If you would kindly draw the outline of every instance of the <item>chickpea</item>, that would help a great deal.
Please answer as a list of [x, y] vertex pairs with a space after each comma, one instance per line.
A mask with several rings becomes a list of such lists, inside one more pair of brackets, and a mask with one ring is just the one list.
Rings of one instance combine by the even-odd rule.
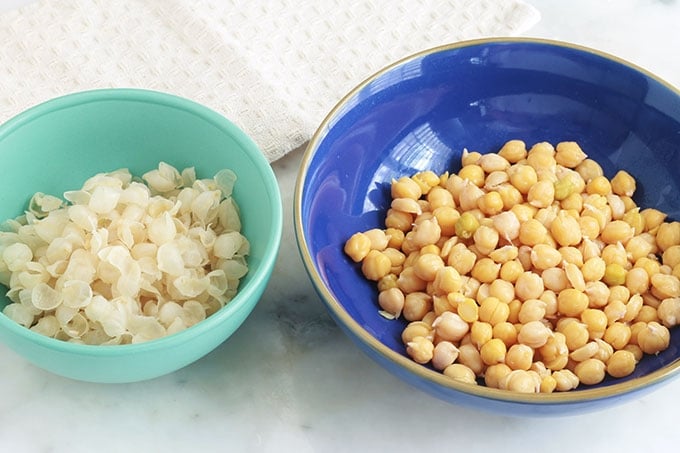
[[471, 271], [471, 275], [476, 279], [481, 282], [489, 283], [497, 279], [500, 271], [500, 265], [496, 263], [490, 258], [482, 258], [476, 262], [474, 266]]
[[444, 268], [445, 265], [443, 260], [439, 255], [430, 253], [419, 254], [418, 258], [414, 264], [414, 271], [416, 276], [425, 281], [434, 281], [439, 271]]
[[507, 171], [512, 185], [521, 193], [526, 195], [529, 191], [531, 187], [537, 183], [538, 177], [535, 169], [531, 166], [517, 163], [512, 165]]
[[355, 262], [360, 262], [367, 256], [371, 249], [371, 242], [369, 237], [362, 232], [353, 234], [346, 242], [344, 248], [344, 252]]
[[547, 304], [543, 301], [539, 299], [527, 299], [523, 304], [518, 314], [518, 318], [520, 323], [525, 324], [532, 321], [539, 321], [545, 317]]
[[540, 393], [553, 393], [556, 389], [557, 385], [557, 381], [552, 375], [542, 376], [540, 387]]
[[622, 220], [613, 220], [605, 225], [600, 234], [600, 238], [607, 244], [615, 244], [618, 242], [625, 243], [633, 237], [634, 233], [634, 229], [626, 222]]
[[547, 288], [541, 295], [539, 300], [545, 303], [545, 319], [555, 319], [558, 315], [558, 309], [557, 294], [553, 291]]
[[501, 279], [497, 279], [489, 284], [489, 296], [495, 297], [502, 302], [507, 303], [514, 299], [515, 295], [514, 285], [510, 282]]
[[517, 337], [518, 333], [516, 327], [510, 322], [506, 321], [495, 324], [492, 328], [492, 338], [497, 338], [503, 341], [506, 345], [506, 347], [510, 347], [517, 343]]
[[523, 266], [517, 259], [509, 261], [502, 264], [500, 270], [499, 277], [505, 281], [512, 283], [516, 283], [519, 277], [523, 274], [524, 270]]
[[646, 231], [656, 231], [659, 226], [663, 223], [667, 216], [666, 214], [656, 209], [652, 208], [647, 208], [640, 211], [640, 213], [643, 217]]
[[543, 243], [547, 240], [548, 231], [544, 225], [537, 220], [532, 218], [521, 224], [519, 232], [519, 239], [524, 245], [534, 246]]
[[425, 220], [419, 223], [415, 224], [412, 231], [413, 235], [413, 242], [416, 247], [421, 248], [429, 244], [435, 244], [441, 238], [441, 230], [435, 217], [434, 219]]
[[462, 188], [459, 197], [458, 204], [461, 211], [471, 211], [477, 209], [479, 201], [484, 195], [484, 191], [479, 187], [466, 179], [466, 184]]
[[566, 275], [565, 271], [560, 268], [555, 267], [546, 269], [541, 273], [541, 277], [544, 283], [545, 288], [554, 291], [558, 292], [566, 288], [569, 284]]
[[546, 342], [542, 347], [538, 348], [538, 351], [545, 367], [550, 370], [558, 370], [563, 368], [567, 365], [569, 357], [568, 355], [569, 351], [566, 342], [566, 338], [561, 332], [555, 332]]
[[597, 352], [593, 357], [598, 359], [604, 362], [608, 361], [612, 355], [614, 351], [613, 347], [605, 341], [601, 339], [595, 339], [594, 341], [598, 346], [599, 348]]
[[443, 187], [439, 186], [433, 186], [427, 194], [426, 198], [430, 205], [430, 209], [434, 211], [439, 208], [444, 207], [455, 208], [455, 202], [452, 193], [447, 190]]
[[421, 321], [416, 321], [414, 322], [410, 322], [402, 332], [401, 337], [403, 344], [407, 344], [412, 341], [419, 336], [427, 338], [431, 340], [434, 338], [434, 331], [431, 325], [428, 324]]
[[569, 354], [570, 359], [577, 362], [581, 362], [587, 359], [594, 357], [599, 351], [600, 347], [596, 341], [591, 341], [580, 347], [576, 349]]
[[627, 312], [627, 308], [626, 304], [622, 301], [618, 300], [612, 300], [605, 306], [603, 311], [608, 320], [608, 324], [610, 325], [617, 321], [621, 320], [625, 317]]
[[657, 309], [657, 313], [661, 321], [665, 327], [670, 328], [680, 324], [680, 297], [673, 297], [662, 300]]
[[624, 377], [629, 375], [634, 371], [637, 361], [633, 353], [626, 350], [616, 350], [606, 363], [606, 372], [613, 377], [618, 378]]
[[659, 225], [656, 235], [656, 242], [659, 248], [662, 252], [671, 247], [676, 245], [680, 245], [680, 222], [675, 221], [668, 223], [663, 223]]
[[606, 364], [600, 360], [593, 358], [589, 358], [579, 363], [575, 367], [574, 371], [580, 382], [587, 385], [592, 385], [600, 383], [604, 380], [606, 373]]
[[589, 282], [586, 285], [585, 293], [588, 297], [589, 301], [589, 307], [594, 308], [601, 308], [605, 306], [608, 302], [611, 292], [610, 288], [603, 282], [599, 281]]
[[434, 351], [434, 345], [431, 340], [425, 337], [418, 336], [408, 343], [406, 350], [408, 355], [416, 362], [422, 364], [426, 364], [432, 359]]
[[611, 181], [612, 190], [619, 195], [631, 197], [634, 193], [636, 189], [636, 181], [630, 174], [623, 170], [619, 170], [616, 174]]
[[526, 146], [524, 142], [520, 140], [510, 140], [504, 144], [497, 153], [511, 163], [516, 163], [526, 158], [527, 152]]
[[623, 266], [617, 263], [611, 263], [606, 265], [604, 274], [602, 280], [608, 285], [612, 286], [617, 285], [621, 285], [625, 284], [627, 271]]
[[378, 302], [381, 308], [396, 318], [399, 317], [404, 306], [405, 297], [402, 291], [395, 287], [380, 292], [378, 298]]
[[655, 321], [652, 321], [647, 324], [645, 328], [640, 330], [637, 335], [637, 344], [646, 354], [655, 354], [667, 348], [670, 341], [670, 334], [669, 329]]
[[487, 174], [484, 185], [484, 189], [489, 193], [497, 193], [502, 202], [502, 198], [497, 190], [500, 187], [504, 185], [509, 182], [509, 177], [505, 171], [493, 171]]
[[585, 281], [596, 281], [601, 280], [604, 276], [606, 269], [606, 263], [599, 257], [592, 257], [586, 261], [581, 269], [581, 271]]
[[533, 266], [539, 270], [543, 270], [557, 266], [562, 260], [562, 254], [554, 248], [546, 244], [537, 244], [532, 248], [530, 256]]
[[471, 238], [479, 226], [479, 222], [473, 214], [468, 212], [464, 212], [457, 221], [455, 227], [456, 236], [466, 239]]
[[586, 157], [575, 169], [584, 181], [589, 181], [595, 177], [603, 175], [603, 171], [600, 165], [595, 161]]
[[600, 225], [598, 221], [593, 217], [589, 216], [582, 216], [577, 219], [581, 232], [581, 237], [586, 238], [594, 239], [598, 237], [600, 233]]
[[624, 322], [629, 323], [633, 322], [638, 315], [644, 304], [644, 299], [638, 294], [633, 294], [625, 305], [626, 307], [625, 315], [622, 319]]
[[485, 365], [482, 359], [478, 348], [474, 345], [470, 343], [459, 345], [459, 351], [458, 362], [466, 366], [473, 371], [475, 376], [481, 376], [485, 368]]
[[674, 245], [667, 248], [663, 251], [662, 258], [662, 263], [669, 266], [673, 268], [680, 263], [680, 245]]
[[[560, 247], [558, 250], [562, 256], [563, 261], [567, 263], [573, 264], [580, 268], [584, 263], [584, 256], [582, 252], [578, 248], [570, 246]], [[599, 257], [599, 250], [598, 255]]]
[[495, 228], [488, 226], [480, 225], [473, 234], [474, 243], [477, 248], [483, 255], [487, 255], [495, 249], [499, 241], [499, 232]]
[[397, 276], [395, 273], [391, 273], [378, 280], [377, 287], [379, 292], [387, 290], [391, 288], [398, 288], [397, 281]]
[[604, 311], [592, 308], [587, 308], [580, 315], [581, 322], [585, 324], [589, 333], [589, 338], [591, 339], [602, 338], [606, 330], [608, 323], [608, 319]]
[[483, 361], [487, 365], [493, 365], [504, 362], [507, 350], [505, 344], [501, 339], [492, 338], [481, 346], [480, 351], [480, 355]]
[[640, 361], [643, 357], [644, 353], [638, 345], [630, 343], [622, 350], [625, 351], [629, 352], [634, 355], [635, 361], [636, 363]]
[[590, 340], [590, 335], [586, 324], [574, 319], [573, 322], [566, 323], [562, 328], [558, 327], [558, 331], [564, 334], [567, 347], [568, 347], [569, 351], [573, 351], [585, 345]]
[[377, 281], [388, 274], [392, 267], [390, 259], [386, 255], [379, 251], [375, 250], [370, 250], [362, 262], [362, 271], [365, 277], [370, 280]]
[[561, 370], [554, 371], [552, 375], [556, 382], [555, 390], [560, 391], [568, 391], [576, 388], [579, 384], [579, 378], [571, 371], [567, 369], [559, 369]]
[[404, 319], [411, 321], [422, 320], [425, 315], [432, 310], [433, 304], [432, 296], [424, 292], [417, 292], [412, 292], [405, 295], [402, 313]]
[[626, 272], [625, 281], [624, 283], [626, 287], [631, 293], [635, 293], [642, 294], [648, 291], [650, 287], [651, 282], [649, 276], [643, 268], [639, 267], [635, 267]]
[[432, 359], [431, 360], [433, 367], [438, 370], [443, 370], [455, 362], [459, 354], [459, 350], [452, 342], [446, 341], [441, 341], [434, 346]]
[[611, 185], [608, 179], [604, 176], [596, 176], [586, 183], [586, 192], [589, 194], [606, 195], [612, 193]]
[[550, 226], [550, 232], [557, 242], [562, 246], [571, 246], [579, 244], [582, 238], [580, 226], [577, 220], [573, 217], [566, 214], [565, 211], [560, 211], [556, 218], [553, 221]]
[[650, 282], [653, 289], [656, 290], [655, 295], [656, 296], [663, 299], [668, 298], [680, 297], [680, 279], [673, 275], [667, 275], [660, 273], [651, 276]]
[[486, 368], [484, 375], [484, 381], [486, 386], [492, 388], [500, 388], [500, 383], [507, 375], [511, 373], [512, 369], [504, 363], [498, 363], [490, 365]]
[[617, 322], [613, 323], [607, 328], [603, 337], [603, 340], [610, 344], [615, 350], [619, 350], [624, 348], [630, 340], [632, 334], [631, 329], [628, 325], [622, 322]]
[[513, 370], [521, 369], [524, 370], [529, 370], [533, 362], [534, 354], [534, 349], [527, 345], [523, 344], [513, 344], [507, 351], [505, 355], [505, 362], [508, 367]]
[[553, 332], [540, 321], [533, 321], [523, 324], [518, 333], [517, 341], [521, 343], [533, 348], [538, 348], [546, 344], [547, 340], [552, 336]]
[[456, 342], [461, 340], [469, 331], [469, 324], [462, 319], [458, 314], [451, 312], [444, 312], [435, 319], [432, 326], [435, 330], [437, 337], [446, 341]]
[[540, 389], [540, 379], [537, 384], [537, 381], [529, 371], [521, 370], [514, 370], [505, 377], [500, 384], [500, 388], [520, 393], [537, 393], [538, 389]]
[[[581, 193], [573, 192], [560, 202], [560, 207], [563, 209], [570, 209], [580, 213], [583, 209], [583, 199], [580, 194]], [[568, 183], [573, 186], [573, 183]]]
[[475, 254], [467, 248], [465, 244], [459, 243], [454, 245], [447, 258], [447, 264], [457, 270], [461, 276], [470, 272], [476, 263], [477, 258]]
[[470, 328], [470, 339], [472, 343], [479, 349], [487, 342], [493, 338], [493, 330], [492, 325], [486, 322], [480, 321], [475, 321]]
[[545, 289], [544, 283], [540, 276], [534, 273], [525, 270], [516, 280], [515, 285], [515, 295], [522, 301], [529, 299], [538, 299]]
[[405, 294], [420, 291], [424, 291], [427, 286], [427, 282], [421, 279], [415, 274], [415, 270], [412, 265], [404, 268], [397, 278], [397, 287], [402, 290]]
[[658, 316], [658, 312], [656, 308], [652, 306], [644, 304], [640, 309], [637, 316], [634, 318], [634, 322], [642, 321], [646, 323], [654, 321], [659, 322], [660, 320]]
[[503, 210], [504, 206], [503, 198], [499, 192], [495, 191], [491, 191], [481, 196], [477, 201], [477, 206], [484, 214], [489, 215], [494, 215], [499, 213]]
[[465, 365], [460, 363], [453, 363], [444, 369], [443, 374], [446, 376], [463, 383], [477, 385], [475, 372], [472, 369]]
[[521, 323], [519, 323], [519, 313], [523, 304], [519, 299], [514, 299], [507, 304], [510, 310], [508, 317], [508, 321], [515, 324], [519, 324], [518, 329], [521, 327]]
[[522, 193], [516, 188], [512, 185], [508, 183], [509, 184], [502, 184], [494, 190], [499, 193], [503, 202], [503, 209], [508, 210], [512, 209], [514, 206], [518, 205], [524, 201]]
[[393, 199], [400, 198], [410, 198], [414, 200], [418, 200], [422, 195], [422, 191], [419, 185], [412, 179], [406, 176], [402, 176], [397, 180], [393, 180], [391, 186], [391, 195]]
[[419, 185], [423, 194], [426, 195], [430, 189], [437, 186], [440, 181], [440, 177], [436, 175], [433, 171], [422, 171], [415, 174], [412, 178], [414, 182]]
[[558, 311], [562, 314], [569, 317], [575, 317], [580, 315], [589, 305], [589, 298], [585, 293], [573, 288], [567, 288], [560, 292], [557, 297], [558, 307]]
[[555, 159], [558, 164], [568, 168], [577, 168], [587, 157], [580, 147], [576, 142], [562, 142], [557, 144], [556, 148]]
[[481, 303], [479, 307], [479, 319], [490, 324], [492, 326], [501, 322], [507, 321], [510, 309], [507, 303], [501, 302], [497, 297], [486, 297]]
[[564, 267], [565, 275], [569, 283], [573, 289], [579, 292], [582, 292], [586, 290], [586, 281], [582, 271], [579, 267], [574, 264], [570, 263], [564, 263]]
[[552, 205], [552, 204], [555, 199], [555, 185], [550, 181], [544, 180], [538, 182], [530, 188], [527, 194], [527, 200], [530, 205], [540, 208], [545, 208]]

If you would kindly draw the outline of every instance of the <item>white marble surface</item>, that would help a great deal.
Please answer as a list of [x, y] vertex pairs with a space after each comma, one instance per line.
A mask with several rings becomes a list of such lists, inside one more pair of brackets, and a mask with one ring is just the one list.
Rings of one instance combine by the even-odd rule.
[[[364, 356], [334, 325], [310, 285], [298, 255], [292, 227], [292, 193], [302, 150], [298, 150], [273, 164], [282, 190], [286, 220], [280, 256], [269, 289], [249, 319], [230, 340], [203, 359], [171, 375], [146, 382], [123, 385], [103, 385], [74, 382], [37, 369], [0, 344], [0, 451], [14, 452], [203, 451], [294, 451], [299, 452], [354, 451], [439, 451], [450, 448], [477, 451], [525, 452], [537, 448], [553, 451], [671, 451], [677, 448], [676, 419], [680, 397], [680, 379], [642, 398], [611, 409], [569, 418], [527, 419], [498, 416], [450, 405], [410, 388]], [[680, 17], [680, 2], [673, 0], [574, 0], [528, 0], [542, 12], [542, 21], [526, 35], [571, 41], [610, 52], [651, 70], [676, 86], [680, 86], [680, 35], [674, 30]], [[2, 0], [0, 11], [25, 4], [27, 0]]]

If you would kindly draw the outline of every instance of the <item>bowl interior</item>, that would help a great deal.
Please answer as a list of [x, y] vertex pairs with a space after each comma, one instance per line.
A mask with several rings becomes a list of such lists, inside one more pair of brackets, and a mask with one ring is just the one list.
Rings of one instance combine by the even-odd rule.
[[[680, 95], [666, 84], [632, 65], [590, 50], [551, 42], [530, 40], [487, 40], [444, 47], [405, 59], [364, 82], [331, 112], [309, 145], [298, 184], [296, 221], [298, 240], [309, 271], [332, 315], [387, 362], [396, 362], [406, 353], [399, 337], [406, 322], [386, 320], [377, 313], [377, 292], [374, 284], [363, 279], [359, 266], [343, 255], [343, 243], [355, 232], [384, 226], [383, 220], [390, 202], [389, 187], [391, 179], [425, 170], [458, 172], [462, 149], [495, 153], [507, 139], [523, 139], [529, 146], [537, 142], [577, 141], [588, 155], [599, 162], [610, 179], [618, 169], [625, 169], [638, 179], [635, 199], [639, 206], [660, 208], [673, 219], [680, 220], [680, 133]], [[629, 381], [678, 361], [680, 334], [674, 333], [671, 346], [657, 356], [645, 357], [633, 375], [617, 383]], [[612, 385], [608, 379], [599, 386]]]
[[[281, 203], [277, 184], [270, 167], [254, 143], [233, 124], [213, 111], [187, 100], [151, 91], [113, 89], [80, 93], [56, 99], [35, 107], [4, 124], [0, 130], [0, 164], [3, 176], [0, 180], [0, 220], [13, 218], [22, 213], [32, 195], [38, 191], [59, 196], [65, 191], [80, 188], [86, 179], [97, 173], [126, 167], [137, 177], [156, 167], [161, 160], [180, 169], [194, 166], [198, 178], [212, 178], [220, 169], [229, 168], [238, 175], [233, 195], [240, 208], [244, 234], [250, 240], [249, 273], [241, 282], [240, 288], [264, 284], [273, 264], [281, 233]], [[248, 296], [233, 305], [256, 304]], [[2, 292], [0, 310], [9, 302]]]

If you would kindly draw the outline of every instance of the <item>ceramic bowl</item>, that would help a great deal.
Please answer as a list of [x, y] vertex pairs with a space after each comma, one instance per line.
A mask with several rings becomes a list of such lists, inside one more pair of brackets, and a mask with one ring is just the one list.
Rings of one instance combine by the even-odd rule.
[[[59, 196], [65, 191], [79, 189], [88, 177], [126, 167], [137, 177], [155, 168], [161, 160], [180, 169], [194, 166], [198, 178], [212, 178], [220, 169], [229, 168], [238, 175], [233, 196], [239, 207], [244, 234], [251, 243], [247, 276], [241, 280], [238, 293], [226, 306], [204, 320], [181, 332], [144, 343], [109, 346], [74, 344], [35, 333], [0, 314], [0, 341], [33, 364], [60, 375], [84, 381], [121, 383], [149, 379], [169, 373], [196, 361], [225, 341], [244, 321], [257, 303], [269, 280], [279, 248], [282, 226], [282, 206], [277, 182], [269, 164], [253, 141], [231, 122], [219, 114], [194, 102], [165, 93], [132, 89], [104, 89], [70, 94], [31, 108], [0, 126], [0, 154], [2, 161], [2, 177], [0, 181], [0, 219], [10, 219], [22, 214], [30, 198], [36, 191]], [[0, 310], [9, 303], [3, 287]]]
[[346, 334], [370, 357], [413, 386], [452, 403], [515, 415], [566, 415], [602, 408], [640, 396], [680, 373], [680, 331], [673, 329], [670, 347], [656, 356], [645, 356], [632, 375], [567, 392], [529, 395], [458, 383], [427, 366], [417, 364], [407, 357], [400, 335], [406, 323], [402, 320], [387, 320], [378, 313], [376, 285], [363, 278], [359, 266], [342, 253], [345, 241], [355, 232], [384, 227], [384, 218], [390, 202], [390, 181], [425, 170], [458, 172], [463, 149], [495, 153], [507, 140], [520, 139], [531, 145], [538, 142], [577, 141], [589, 156], [600, 163], [609, 179], [621, 168], [635, 176], [639, 185], [634, 199], [641, 207], [654, 207], [666, 212], [670, 219], [680, 220], [680, 97], [677, 90], [645, 70], [616, 57], [567, 43], [530, 39], [491, 39], [463, 42], [427, 50], [398, 61], [364, 81], [343, 98], [322, 122], [303, 157], [295, 194], [295, 225], [299, 250], [310, 277], [328, 311]]

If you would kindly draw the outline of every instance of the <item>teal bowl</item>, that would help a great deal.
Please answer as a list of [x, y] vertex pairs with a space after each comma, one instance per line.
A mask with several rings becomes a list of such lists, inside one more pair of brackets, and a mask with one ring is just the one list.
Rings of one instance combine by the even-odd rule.
[[[244, 234], [251, 243], [248, 274], [241, 281], [237, 295], [220, 310], [186, 330], [159, 339], [137, 344], [102, 346], [75, 344], [43, 336], [16, 323], [0, 312], [0, 341], [31, 363], [50, 372], [73, 379], [92, 382], [121, 383], [151, 379], [177, 370], [199, 359], [221, 344], [240, 327], [257, 304], [271, 276], [281, 240], [282, 226], [282, 209], [279, 188], [271, 167], [254, 142], [234, 124], [219, 114], [194, 102], [164, 93], [134, 89], [105, 89], [77, 93], [54, 99], [27, 110], [0, 126], [0, 221], [21, 215], [35, 191], [61, 196], [64, 191], [78, 189], [86, 179], [97, 173], [127, 168], [136, 176], [156, 168], [161, 160], [180, 169], [194, 166], [198, 178], [211, 178], [219, 169], [230, 168], [238, 177], [233, 196], [239, 207]], [[0, 311], [9, 303], [1, 286]]]

